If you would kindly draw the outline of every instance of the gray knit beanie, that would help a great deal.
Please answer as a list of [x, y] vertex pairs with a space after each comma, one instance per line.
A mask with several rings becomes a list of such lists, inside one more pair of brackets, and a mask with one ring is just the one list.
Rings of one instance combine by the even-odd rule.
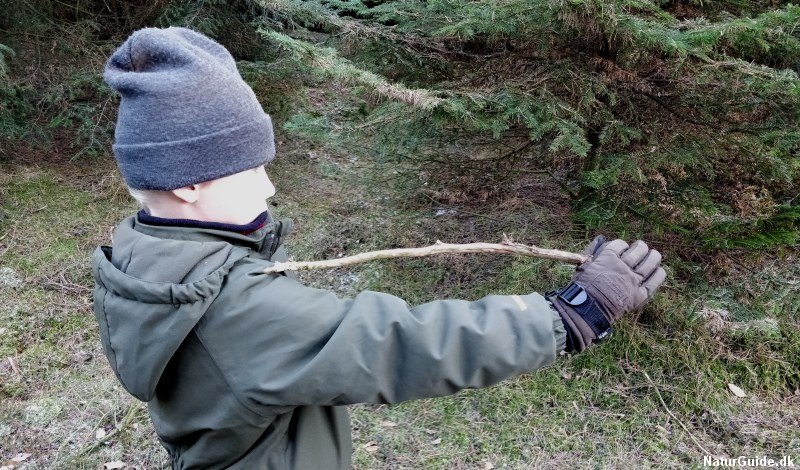
[[147, 190], [169, 190], [230, 175], [265, 164], [274, 158], [275, 152], [271, 119], [262, 109], [252, 90], [241, 78], [231, 55], [223, 46], [203, 35], [188, 29], [171, 27], [166, 29], [149, 28], [135, 31], [107, 62], [104, 75], [106, 82], [122, 96], [113, 148], [121, 173], [130, 188]]

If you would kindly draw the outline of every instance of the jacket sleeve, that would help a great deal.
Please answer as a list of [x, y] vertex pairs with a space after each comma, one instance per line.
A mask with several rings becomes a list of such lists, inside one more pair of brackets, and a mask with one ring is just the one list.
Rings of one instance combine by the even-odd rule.
[[337, 405], [357, 403], [393, 403], [412, 399], [452, 394], [463, 388], [486, 387], [514, 375], [540, 368], [552, 362], [564, 347], [565, 333], [561, 319], [541, 295], [511, 296], [489, 296], [474, 302], [459, 300], [437, 300], [412, 308], [402, 299], [388, 294], [366, 291], [351, 299], [339, 299], [333, 293], [305, 286], [286, 276], [269, 276], [251, 273], [231, 280], [229, 286], [243, 285], [242, 289], [223, 289], [215, 307], [197, 327], [196, 332], [243, 401], [254, 409], [272, 405]]

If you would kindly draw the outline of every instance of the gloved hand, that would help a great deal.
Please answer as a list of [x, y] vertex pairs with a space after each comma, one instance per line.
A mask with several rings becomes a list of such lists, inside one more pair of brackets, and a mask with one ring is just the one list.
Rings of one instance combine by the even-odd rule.
[[567, 351], [582, 351], [593, 342], [600, 342], [612, 333], [611, 324], [622, 315], [641, 308], [666, 278], [665, 270], [660, 267], [661, 256], [658, 251], [650, 249], [643, 241], [639, 240], [630, 245], [621, 239], [605, 242], [604, 237], [598, 236], [584, 252], [592, 258], [578, 267], [571, 283], [565, 288], [547, 293], [546, 297], [559, 313], [567, 331]]

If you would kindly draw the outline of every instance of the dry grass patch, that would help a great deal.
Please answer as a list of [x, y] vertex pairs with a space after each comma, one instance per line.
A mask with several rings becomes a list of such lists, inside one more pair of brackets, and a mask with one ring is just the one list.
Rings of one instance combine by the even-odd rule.
[[[793, 253], [733, 263], [713, 275], [712, 283], [670, 278], [659, 297], [643, 311], [622, 321], [613, 340], [580, 356], [565, 357], [543, 371], [510, 380], [489, 389], [465, 391], [455, 396], [386, 406], [353, 406], [354, 469], [698, 468], [706, 451], [721, 456], [800, 456], [800, 363], [800, 333], [796, 300], [797, 266], [779, 262]], [[151, 428], [145, 406], [128, 396], [118, 384], [102, 353], [91, 311], [89, 257], [96, 244], [107, 243], [110, 228], [135, 210], [110, 161], [77, 163], [45, 169], [27, 166], [4, 166], [0, 185], [0, 463], [22, 452], [32, 454], [18, 469], [98, 469], [108, 462], [123, 462], [127, 468], [165, 468], [168, 459]], [[277, 217], [292, 216], [298, 224], [288, 247], [298, 260], [322, 259], [379, 248], [422, 245], [436, 241], [490, 241], [505, 231], [519, 240], [578, 252], [588, 235], [565, 226], [562, 214], [553, 214], [534, 196], [495, 208], [466, 203], [408, 202], [396, 186], [385, 182], [386, 166], [375, 172], [357, 160], [319, 153], [312, 159], [291, 148], [268, 168], [279, 192], [272, 204]], [[346, 297], [367, 288], [395, 293], [415, 304], [447, 295], [475, 299], [489, 293], [515, 293], [546, 290], [567, 281], [573, 268], [541, 260], [483, 256], [446, 256], [433, 259], [378, 262], [347, 269], [306, 273], [302, 278], [311, 285], [331, 289]], [[744, 398], [730, 393], [729, 382], [744, 389]], [[539, 186], [531, 180], [519, 190], [532, 191]], [[390, 180], [403, 187], [404, 179]]]

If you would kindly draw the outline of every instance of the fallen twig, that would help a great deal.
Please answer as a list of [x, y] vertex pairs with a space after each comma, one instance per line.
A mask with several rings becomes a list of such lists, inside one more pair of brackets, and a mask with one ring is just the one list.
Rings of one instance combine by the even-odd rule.
[[645, 370], [641, 370], [652, 388], [653, 388], [661, 404], [667, 412], [683, 429], [695, 444], [705, 455], [720, 459], [720, 458], [706, 449], [686, 426], [683, 422], [676, 417], [667, 405], [662, 396], [658, 388]]
[[421, 257], [445, 253], [455, 253], [459, 254], [474, 253], [489, 253], [527, 256], [555, 260], [573, 264], [581, 264], [590, 258], [586, 255], [516, 243], [504, 236], [503, 243], [486, 243], [450, 244], [439, 241], [428, 247], [391, 249], [368, 252], [336, 259], [306, 262], [278, 262], [263, 271], [267, 274], [288, 271], [294, 271], [333, 268], [356, 264], [379, 259], [406, 257]]

